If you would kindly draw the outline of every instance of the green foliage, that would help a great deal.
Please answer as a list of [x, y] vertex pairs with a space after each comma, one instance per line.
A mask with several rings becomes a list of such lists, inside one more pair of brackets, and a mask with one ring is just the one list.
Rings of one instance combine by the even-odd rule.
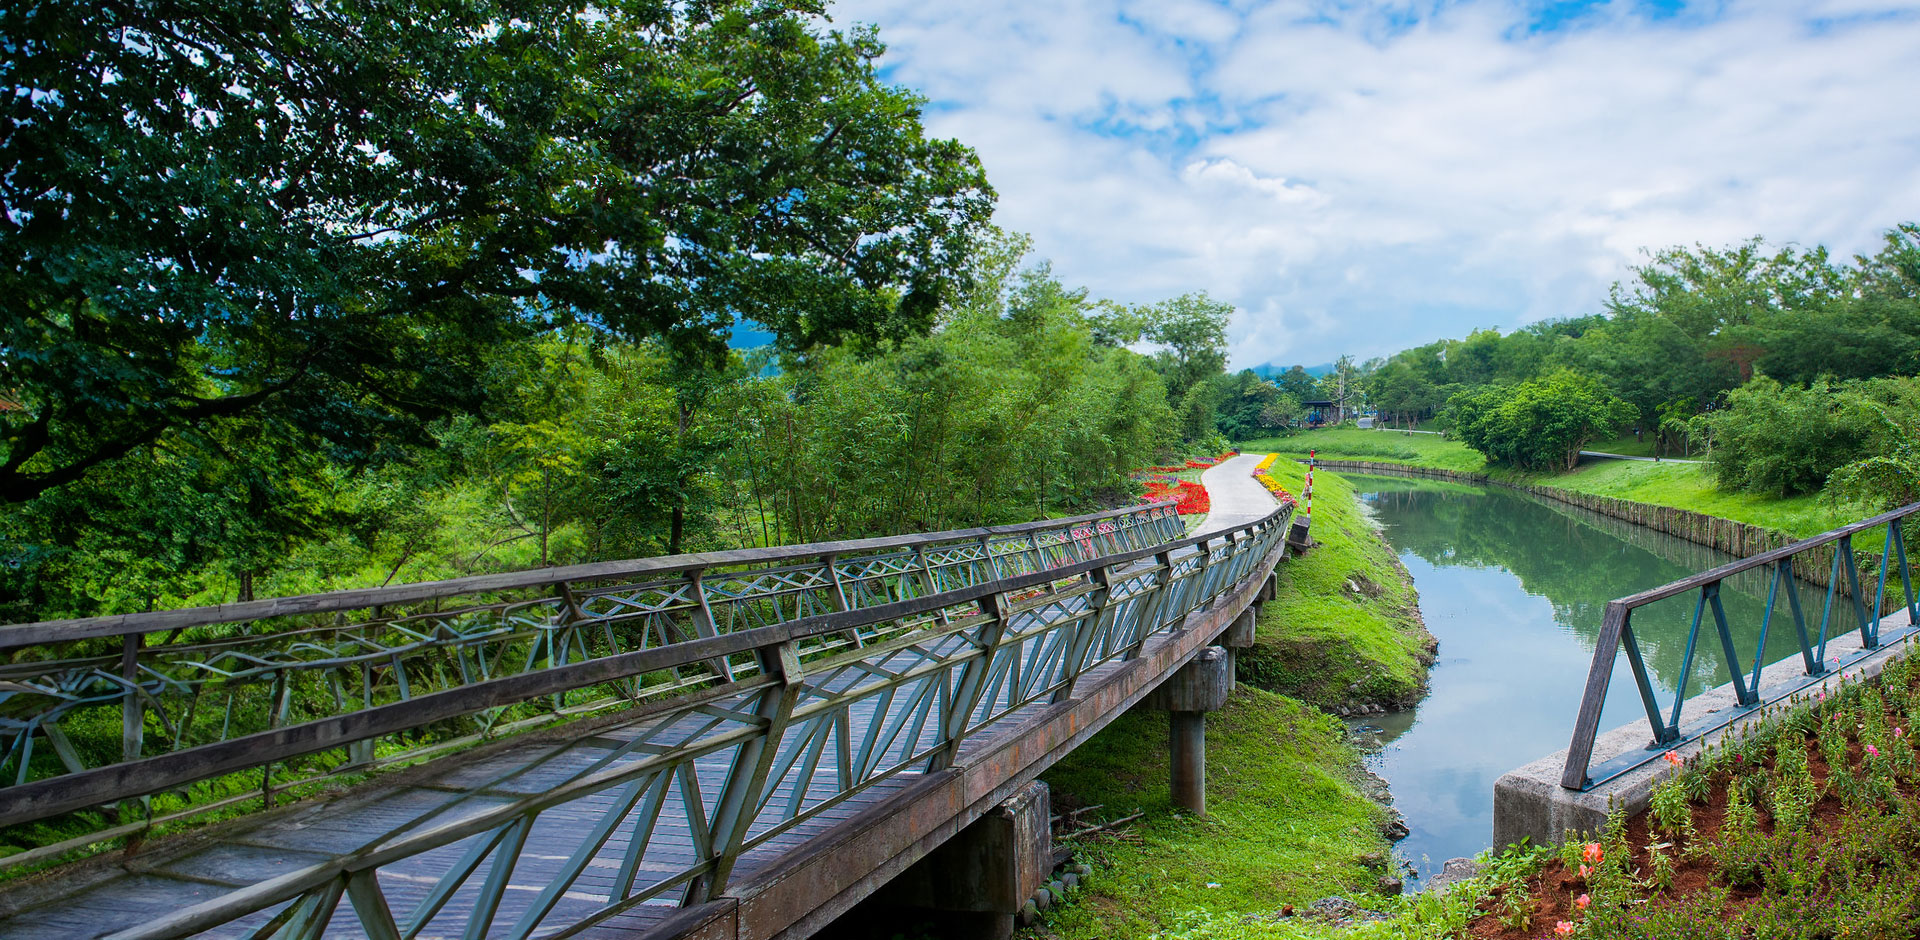
[[1723, 490], [1746, 490], [1774, 496], [1816, 492], [1823, 486], [1830, 471], [1861, 456], [1866, 438], [1865, 417], [1856, 394], [1822, 380], [1807, 388], [1781, 384], [1763, 376], [1729, 393], [1726, 407], [1695, 419], [1708, 435], [1710, 459], [1717, 481]]
[[1545, 379], [1507, 387], [1490, 387], [1458, 394], [1449, 400], [1454, 433], [1466, 444], [1486, 455], [1489, 462], [1530, 470], [1570, 469], [1578, 463], [1578, 452], [1591, 440], [1611, 436], [1620, 425], [1632, 419], [1631, 409], [1592, 378], [1563, 371]]
[[1192, 387], [1221, 373], [1225, 365], [1227, 349], [1226, 327], [1234, 310], [1232, 305], [1209, 298], [1204, 291], [1183, 295], [1157, 304], [1132, 308], [1132, 315], [1140, 326], [1140, 337], [1161, 347], [1153, 356], [1154, 368], [1164, 379], [1171, 400], [1181, 400]]
[[587, 322], [630, 338], [661, 337], [683, 357], [718, 358], [726, 326], [745, 316], [797, 349], [852, 338], [900, 338], [927, 330], [940, 303], [954, 295], [965, 254], [991, 212], [992, 194], [970, 149], [923, 135], [916, 96], [881, 81], [875, 62], [883, 48], [870, 30], [830, 31], [814, 4], [725, 0], [687, 5], [532, 3], [505, 9], [479, 3], [277, 7], [221, 0], [185, 6], [7, 5], [0, 22], [11, 43], [0, 74], [19, 95], [0, 149], [0, 286], [10, 299], [0, 319], [0, 388], [19, 408], [1, 411], [0, 501], [17, 503], [85, 477], [142, 448], [220, 451], [222, 439], [266, 427], [288, 445], [366, 462], [397, 443], [425, 445], [434, 423], [498, 400], [489, 351], [560, 323]]

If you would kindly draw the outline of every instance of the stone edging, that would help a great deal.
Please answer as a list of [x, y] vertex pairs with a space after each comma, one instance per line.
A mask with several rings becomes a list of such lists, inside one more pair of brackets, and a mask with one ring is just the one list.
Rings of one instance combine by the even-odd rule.
[[[1499, 485], [1631, 523], [1744, 558], [1800, 540], [1786, 532], [1693, 511], [1592, 494], [1581, 493], [1547, 485], [1507, 483], [1482, 474], [1383, 462], [1332, 460], [1317, 460], [1316, 465], [1322, 469], [1436, 479], [1476, 485]], [[1799, 554], [1794, 559], [1795, 574], [1801, 579], [1823, 587], [1828, 587], [1835, 548], [1828, 544]], [[1840, 593], [1849, 593], [1843, 580]]]

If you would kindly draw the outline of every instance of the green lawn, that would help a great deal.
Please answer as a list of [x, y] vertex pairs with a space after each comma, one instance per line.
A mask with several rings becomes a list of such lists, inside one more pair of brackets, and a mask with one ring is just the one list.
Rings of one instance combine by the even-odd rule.
[[[1277, 599], [1262, 606], [1257, 615], [1257, 647], [1241, 655], [1241, 676], [1252, 683], [1328, 707], [1349, 701], [1412, 703], [1424, 688], [1430, 636], [1418, 620], [1417, 597], [1393, 553], [1361, 509], [1350, 482], [1336, 474], [1317, 474], [1311, 535], [1317, 546], [1304, 557], [1283, 561], [1277, 570], [1279, 587]], [[1304, 465], [1282, 459], [1269, 473], [1296, 496], [1303, 491]]]
[[1716, 488], [1707, 465], [1602, 460], [1588, 463], [1571, 473], [1552, 475], [1510, 475], [1513, 479], [1558, 487], [1564, 489], [1658, 505], [1683, 508], [1719, 517], [1780, 530], [1801, 537], [1813, 536], [1853, 520], [1859, 514], [1846, 512], [1823, 502], [1817, 494], [1776, 498], [1744, 493], [1724, 493]]
[[1241, 684], [1224, 709], [1208, 714], [1208, 818], [1202, 819], [1173, 808], [1169, 798], [1166, 713], [1137, 710], [1124, 716], [1043, 775], [1054, 791], [1055, 813], [1098, 804], [1087, 820], [1113, 819], [1144, 811], [1148, 816], [1128, 827], [1126, 838], [1092, 838], [1079, 846], [1079, 857], [1095, 871], [1087, 887], [1047, 917], [1047, 929], [1066, 940], [1146, 936], [1180, 923], [1191, 911], [1222, 915], [1271, 914], [1285, 904], [1304, 905], [1333, 894], [1362, 898], [1380, 875], [1361, 861], [1368, 853], [1382, 859], [1389, 845], [1379, 833], [1383, 813], [1353, 786], [1359, 763], [1337, 720], [1300, 702]]
[[1654, 456], [1654, 436], [1645, 434], [1641, 440], [1635, 440], [1631, 433], [1615, 439], [1591, 443], [1584, 449], [1597, 452], [1630, 456], [1650, 457]]
[[1483, 456], [1458, 442], [1444, 439], [1435, 434], [1411, 434], [1390, 430], [1366, 430], [1345, 427], [1305, 432], [1287, 437], [1258, 439], [1241, 443], [1240, 448], [1247, 453], [1275, 452], [1290, 457], [1305, 457], [1310, 449], [1316, 449], [1321, 458], [1392, 462], [1448, 469], [1465, 472], [1484, 472], [1486, 465]]

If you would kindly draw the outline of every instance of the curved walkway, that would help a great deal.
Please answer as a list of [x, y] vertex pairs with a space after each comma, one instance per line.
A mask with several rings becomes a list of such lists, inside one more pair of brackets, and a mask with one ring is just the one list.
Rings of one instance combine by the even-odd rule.
[[1201, 481], [1208, 493], [1211, 511], [1196, 531], [1196, 535], [1222, 531], [1256, 521], [1270, 513], [1278, 504], [1269, 491], [1252, 476], [1253, 472], [1265, 454], [1241, 454], [1204, 471]]

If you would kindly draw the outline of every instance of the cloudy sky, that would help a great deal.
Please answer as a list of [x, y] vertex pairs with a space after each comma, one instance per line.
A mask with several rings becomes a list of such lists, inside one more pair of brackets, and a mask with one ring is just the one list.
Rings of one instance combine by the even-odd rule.
[[873, 22], [888, 45], [886, 76], [927, 96], [930, 130], [976, 147], [1000, 196], [999, 225], [1030, 234], [1064, 280], [1118, 301], [1150, 301], [1201, 288], [1235, 304], [1233, 364], [1320, 363], [1346, 352], [1365, 358], [1481, 327], [1511, 328], [1537, 319], [1593, 312], [1646, 246], [1732, 243], [1753, 236], [1850, 253], [1874, 250], [1885, 227], [1920, 218], [1920, 7], [1866, 2], [1760, 3], [1243, 2], [1239, 0], [838, 0], [830, 9], [836, 23]]

